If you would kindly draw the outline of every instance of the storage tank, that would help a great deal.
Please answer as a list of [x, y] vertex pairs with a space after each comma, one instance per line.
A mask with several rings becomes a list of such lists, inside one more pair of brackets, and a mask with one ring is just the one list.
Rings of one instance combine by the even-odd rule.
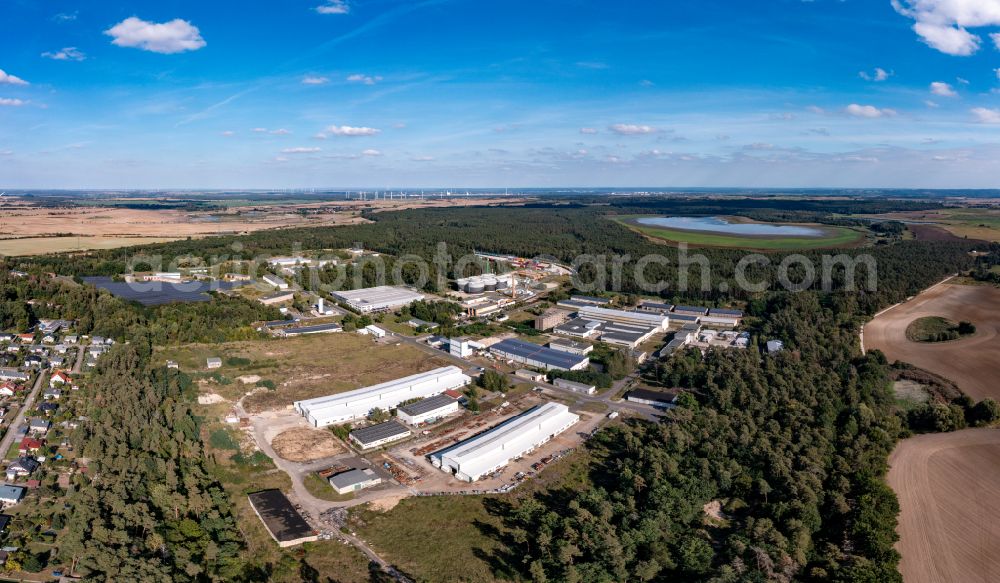
[[497, 280], [494, 278], [486, 278], [483, 283], [486, 291], [495, 291], [497, 288]]
[[508, 288], [510, 283], [506, 280], [502, 279], [498, 279], [496, 285], [496, 290], [504, 290]]
[[466, 292], [470, 294], [480, 294], [485, 291], [485, 287], [483, 283], [478, 281], [476, 282], [470, 282], [466, 287]]

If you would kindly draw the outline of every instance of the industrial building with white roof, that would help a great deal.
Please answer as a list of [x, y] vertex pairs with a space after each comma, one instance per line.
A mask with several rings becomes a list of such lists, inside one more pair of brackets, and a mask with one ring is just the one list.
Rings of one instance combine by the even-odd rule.
[[579, 420], [579, 416], [569, 411], [566, 405], [559, 403], [548, 403], [533, 408], [496, 426], [488, 431], [430, 455], [431, 463], [443, 471], [452, 473], [460, 480], [472, 482], [507, 465], [511, 460], [529, 453], [567, 429]]
[[423, 299], [424, 295], [404, 287], [392, 286], [379, 286], [348, 291], [332, 292], [334, 298], [342, 302], [352, 309], [362, 313], [389, 311]]
[[560, 351], [516, 339], [506, 339], [490, 346], [490, 351], [494, 356], [546, 370], [583, 370], [589, 365], [589, 357]]
[[346, 422], [365, 417], [375, 408], [388, 411], [405, 401], [441, 394], [447, 390], [460, 388], [470, 383], [472, 379], [455, 366], [447, 366], [392, 381], [333, 395], [294, 402], [294, 409], [301, 414], [316, 428]]

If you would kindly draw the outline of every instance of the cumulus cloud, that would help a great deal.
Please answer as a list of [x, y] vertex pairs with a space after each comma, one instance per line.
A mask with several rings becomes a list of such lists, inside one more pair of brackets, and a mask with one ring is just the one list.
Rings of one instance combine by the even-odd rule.
[[382, 76], [375, 76], [359, 74], [353, 74], [348, 76], [346, 80], [352, 83], [359, 83], [367, 85], [373, 85], [382, 80]]
[[930, 83], [930, 91], [936, 95], [946, 97], [956, 97], [958, 94], [949, 83], [941, 82], [936, 82], [938, 81]]
[[85, 61], [86, 55], [75, 47], [65, 47], [59, 51], [44, 52], [40, 55], [45, 58], [62, 61]]
[[893, 74], [881, 68], [877, 67], [872, 74], [865, 71], [859, 72], [859, 77], [867, 81], [881, 82], [887, 80]]
[[330, 81], [328, 77], [320, 76], [307, 76], [302, 79], [302, 84], [307, 85], [322, 85], [326, 84]]
[[325, 131], [317, 135], [317, 138], [321, 136], [325, 138], [328, 135], [351, 137], [372, 136], [379, 134], [381, 130], [374, 128], [368, 127], [338, 126], [334, 125], [328, 127]]
[[367, 149], [361, 152], [363, 156], [374, 157], [381, 156], [382, 152], [378, 150], [374, 149]]
[[646, 125], [626, 124], [619, 123], [611, 125], [609, 129], [614, 132], [621, 135], [642, 135], [655, 133], [657, 131], [654, 127]]
[[979, 107], [981, 108], [973, 108], [971, 111], [979, 123], [990, 124], [1000, 124], [1000, 109], [992, 109]]
[[315, 153], [321, 151], [321, 148], [317, 147], [294, 147], [290, 148], [286, 148], [281, 150], [282, 153], [287, 154], [296, 154]]
[[0, 69], [0, 84], [5, 84], [25, 86], [30, 84], [28, 82], [16, 76], [6, 73], [4, 70]]
[[579, 132], [582, 134], [586, 134], [590, 135], [599, 133], [597, 132], [599, 131], [595, 128], [587, 127], [582, 127], [584, 128], [580, 128]]
[[972, 28], [1000, 25], [1000, 1], [994, 0], [891, 0], [893, 6], [897, 12], [914, 20], [913, 29], [925, 44], [943, 53], [959, 56], [968, 56], [978, 51], [981, 43], [981, 38], [967, 29]]
[[888, 108], [880, 108], [870, 105], [851, 104], [845, 108], [845, 112], [851, 116], [865, 118], [878, 118], [896, 115], [896, 111]]
[[121, 47], [129, 47], [164, 54], [173, 54], [188, 51], [198, 50], [207, 44], [201, 36], [199, 29], [187, 21], [178, 18], [164, 23], [156, 23], [145, 21], [136, 17], [129, 17], [106, 31], [105, 34], [113, 38], [112, 43]]
[[346, 0], [327, 0], [325, 3], [315, 7], [315, 12], [322, 14], [347, 14], [350, 10], [350, 6]]
[[0, 106], [19, 107], [28, 103], [20, 99], [12, 98], [0, 98]]

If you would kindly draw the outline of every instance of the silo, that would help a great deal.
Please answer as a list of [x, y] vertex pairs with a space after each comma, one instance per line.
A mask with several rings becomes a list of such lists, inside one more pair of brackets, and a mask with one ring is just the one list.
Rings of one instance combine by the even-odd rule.
[[485, 278], [483, 282], [484, 287], [486, 291], [495, 291], [497, 288], [497, 280], [491, 277], [489, 278]]
[[483, 283], [479, 281], [474, 281], [467, 284], [465, 292], [472, 294], [480, 294], [485, 291], [485, 287]]

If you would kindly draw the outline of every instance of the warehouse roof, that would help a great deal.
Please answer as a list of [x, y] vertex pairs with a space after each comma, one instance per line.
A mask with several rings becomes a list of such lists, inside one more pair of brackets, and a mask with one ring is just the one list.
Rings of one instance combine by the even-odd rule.
[[608, 300], [603, 298], [591, 296], [579, 295], [574, 295], [569, 298], [573, 301], [601, 305], [608, 303]]
[[281, 491], [277, 489], [270, 489], [249, 494], [249, 499], [255, 510], [274, 538], [280, 542], [296, 540], [313, 535], [312, 529]]
[[743, 312], [739, 310], [721, 309], [714, 309], [714, 308], [710, 310], [710, 314], [714, 316], [728, 316], [743, 317]]
[[673, 304], [662, 303], [656, 302], [646, 301], [642, 301], [639, 306], [641, 309], [670, 311], [674, 308]]
[[694, 323], [699, 321], [699, 316], [679, 314], [674, 313], [669, 316], [673, 321], [682, 322], [690, 322]]
[[555, 338], [549, 341], [549, 347], [555, 348], [555, 346], [559, 346], [576, 350], [584, 350], [592, 346], [586, 343], [560, 338]]
[[675, 312], [690, 312], [704, 314], [708, 312], [707, 308], [696, 306], [692, 306], [676, 305], [674, 308]]
[[438, 394], [410, 404], [399, 407], [398, 411], [411, 416], [416, 416], [431, 412], [454, 403], [456, 399], [444, 394]]
[[326, 324], [320, 324], [316, 325], [287, 328], [282, 331], [284, 335], [294, 335], [316, 333], [341, 330], [342, 326], [337, 323], [328, 323]]
[[374, 425], [357, 429], [350, 432], [349, 436], [363, 445], [395, 437], [403, 437], [410, 434], [410, 430], [394, 420]]
[[645, 400], [657, 402], [668, 403], [672, 402], [676, 398], [676, 394], [639, 388], [629, 391], [628, 396], [629, 399], [635, 398]]
[[569, 369], [579, 365], [584, 357], [515, 339], [507, 339], [491, 346], [491, 350], [503, 352], [538, 361], [551, 366], [563, 367]]
[[370, 469], [352, 469], [332, 476], [329, 481], [332, 485], [341, 490], [355, 486], [362, 483], [368, 482], [379, 477]]

